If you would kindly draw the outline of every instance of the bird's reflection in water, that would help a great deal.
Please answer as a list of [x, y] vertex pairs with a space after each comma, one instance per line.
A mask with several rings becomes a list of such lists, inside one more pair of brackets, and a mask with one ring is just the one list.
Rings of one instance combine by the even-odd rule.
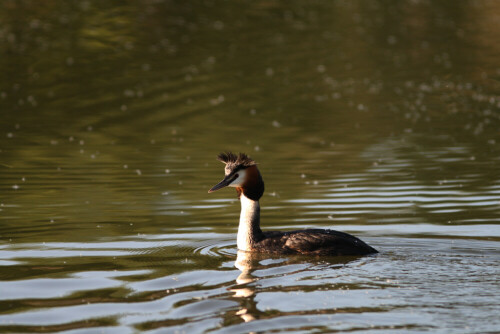
[[242, 273], [236, 278], [237, 287], [230, 289], [234, 293], [234, 297], [239, 298], [244, 298], [241, 309], [235, 314], [242, 318], [246, 322], [252, 321], [256, 319], [254, 315], [258, 312], [254, 298], [255, 294], [255, 285], [250, 284], [258, 279], [254, 277], [251, 274], [254, 269], [259, 266], [259, 260], [262, 258], [258, 256], [259, 254], [242, 251], [239, 250], [237, 254], [237, 258], [235, 262], [235, 267], [239, 269]]
[[[255, 320], [261, 315], [262, 311], [259, 311], [255, 298], [258, 293], [259, 286], [256, 283], [260, 278], [253, 277], [252, 272], [262, 269], [267, 269], [271, 267], [303, 263], [308, 263], [307, 270], [311, 270], [313, 266], [317, 269], [318, 264], [324, 266], [325, 270], [330, 269], [339, 269], [351, 262], [361, 260], [360, 256], [338, 257], [313, 257], [293, 256], [283, 257], [283, 255], [270, 256], [269, 254], [247, 252], [238, 250], [235, 265], [241, 272], [236, 281], [236, 285], [229, 290], [234, 293], [233, 297], [240, 299], [241, 308], [236, 313], [243, 321], [248, 322]], [[265, 260], [265, 265], [262, 260]]]

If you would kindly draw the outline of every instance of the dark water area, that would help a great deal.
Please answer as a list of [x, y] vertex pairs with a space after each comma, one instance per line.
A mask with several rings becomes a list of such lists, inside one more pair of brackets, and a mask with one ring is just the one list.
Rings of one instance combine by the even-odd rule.
[[[0, 7], [0, 333], [178, 333], [319, 332], [404, 333], [498, 333], [500, 329], [500, 113], [500, 3], [496, 1], [213, 1], [65, 1], [3, 0]], [[261, 202], [261, 226], [266, 230], [329, 228], [354, 234], [381, 252], [367, 257], [260, 256], [236, 251], [236, 237], [240, 208], [234, 189], [206, 192], [223, 177], [223, 165], [216, 161], [217, 153], [228, 150], [247, 153], [257, 161], [267, 187]]]

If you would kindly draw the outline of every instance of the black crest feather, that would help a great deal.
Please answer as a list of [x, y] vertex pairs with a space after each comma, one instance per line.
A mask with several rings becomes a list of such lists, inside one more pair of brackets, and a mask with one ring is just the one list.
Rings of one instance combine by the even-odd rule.
[[237, 155], [231, 152], [225, 152], [218, 154], [218, 160], [226, 164], [232, 164], [241, 166], [248, 167], [255, 165], [256, 165], [255, 161], [245, 154], [244, 153], [240, 153]]

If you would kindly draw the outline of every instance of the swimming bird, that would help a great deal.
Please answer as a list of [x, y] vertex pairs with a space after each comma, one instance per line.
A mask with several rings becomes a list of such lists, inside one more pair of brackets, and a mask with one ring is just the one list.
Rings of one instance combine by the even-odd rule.
[[259, 200], [264, 192], [264, 183], [255, 161], [243, 153], [235, 154], [228, 152], [218, 154], [218, 160], [225, 164], [225, 178], [208, 191], [210, 193], [225, 187], [235, 187], [241, 204], [241, 210], [237, 238], [237, 248], [242, 251], [268, 253], [322, 255], [365, 255], [379, 252], [359, 239], [347, 233], [325, 229], [309, 229], [283, 232], [279, 231], [263, 232], [260, 227], [260, 207]]

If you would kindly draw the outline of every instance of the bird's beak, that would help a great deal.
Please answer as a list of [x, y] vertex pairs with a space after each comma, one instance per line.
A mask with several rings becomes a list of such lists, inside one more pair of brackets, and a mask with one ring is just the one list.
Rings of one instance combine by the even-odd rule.
[[231, 184], [237, 177], [237, 175], [228, 175], [220, 182], [211, 188], [208, 192], [209, 193], [210, 193], [225, 187]]

